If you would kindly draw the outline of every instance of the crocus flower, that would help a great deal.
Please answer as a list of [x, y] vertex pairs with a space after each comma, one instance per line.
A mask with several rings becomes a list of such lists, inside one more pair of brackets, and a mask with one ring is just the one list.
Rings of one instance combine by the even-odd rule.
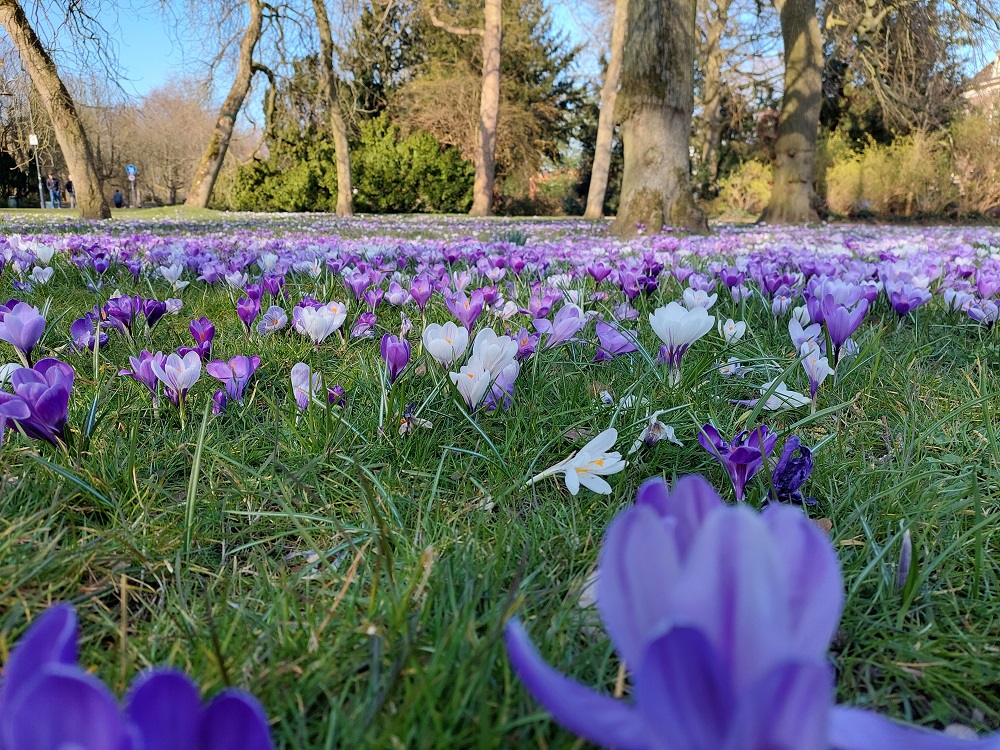
[[352, 327], [350, 337], [355, 338], [364, 337], [369, 338], [374, 335], [372, 330], [377, 323], [377, 319], [375, 313], [371, 311], [365, 311], [359, 315], [358, 319]]
[[901, 317], [922, 306], [928, 302], [932, 296], [930, 292], [926, 289], [908, 284], [902, 284], [897, 288], [889, 293], [890, 303], [896, 313]]
[[258, 325], [258, 332], [262, 335], [267, 335], [283, 328], [287, 325], [288, 321], [287, 315], [282, 307], [276, 305], [272, 305], [267, 309]]
[[45, 329], [46, 321], [35, 307], [23, 302], [18, 302], [0, 318], [0, 339], [12, 345], [26, 366], [31, 367], [31, 354], [38, 343]]
[[41, 359], [33, 368], [21, 367], [10, 374], [11, 392], [0, 390], [0, 442], [2, 442], [4, 423], [10, 421], [20, 428], [29, 437], [48, 442], [56, 447], [65, 441], [65, 426], [68, 419], [68, 406], [75, 376], [73, 368], [57, 359]]
[[827, 357], [821, 355], [818, 345], [812, 342], [805, 342], [801, 347], [799, 352], [802, 363], [810, 382], [810, 396], [813, 412], [816, 407], [816, 399], [818, 388], [826, 377], [835, 373], [829, 365]]
[[183, 357], [173, 352], [167, 356], [165, 363], [161, 364], [154, 359], [150, 364], [151, 369], [166, 388], [168, 397], [182, 410], [187, 392], [200, 377], [202, 366], [201, 357], [194, 351], [188, 351]]
[[409, 291], [410, 295], [415, 301], [422, 314], [428, 301], [434, 292], [433, 282], [430, 276], [425, 273], [413, 278]]
[[912, 541], [910, 529], [906, 529], [903, 536], [897, 568], [896, 575], [896, 588], [901, 591], [904, 588], [909, 575], [912, 563]]
[[130, 685], [123, 710], [105, 685], [77, 663], [77, 621], [72, 607], [64, 604], [51, 607], [34, 622], [12, 651], [0, 684], [0, 748], [7, 750], [26, 748], [78, 748], [82, 750], [123, 750], [134, 747], [162, 750], [218, 750], [225, 747], [246, 750], [273, 750], [267, 718], [256, 698], [241, 690], [225, 689], [203, 707], [198, 687], [182, 673], [167, 669], [153, 669], [142, 674]]
[[199, 319], [192, 320], [189, 327], [190, 332], [195, 342], [195, 347], [182, 347], [177, 352], [182, 356], [186, 356], [186, 354], [193, 351], [204, 361], [210, 356], [211, 347], [215, 334], [215, 326], [208, 318], [203, 316]]
[[629, 452], [629, 456], [644, 446], [650, 447], [664, 439], [679, 446], [683, 446], [682, 442], [677, 439], [674, 428], [659, 420], [659, 416], [665, 412], [659, 409], [649, 416], [642, 432], [633, 444]]
[[822, 305], [823, 322], [826, 327], [835, 351], [834, 362], [835, 367], [839, 359], [839, 353], [841, 348], [850, 336], [858, 329], [868, 310], [869, 304], [867, 300], [861, 299], [852, 309], [835, 303], [833, 295], [828, 295]]
[[493, 379], [492, 374], [484, 367], [482, 361], [477, 357], [471, 356], [467, 365], [461, 367], [458, 373], [452, 372], [448, 374], [471, 411], [477, 408], [489, 389]]
[[146, 323], [147, 328], [151, 330], [167, 311], [167, 303], [154, 299], [142, 299], [142, 310]]
[[704, 307], [696, 307], [691, 310], [687, 310], [675, 301], [659, 308], [649, 315], [650, 326], [663, 343], [665, 358], [670, 367], [670, 385], [677, 385], [680, 381], [680, 369], [682, 357], [690, 345], [710, 331], [715, 321], [714, 317], [709, 315]]
[[773, 380], [767, 382], [760, 387], [762, 398], [750, 399], [730, 399], [731, 403], [747, 406], [752, 408], [756, 406], [767, 392], [772, 391], [764, 400], [763, 408], [769, 411], [781, 411], [799, 408], [810, 403], [810, 398], [801, 393], [789, 389], [783, 381], [779, 382], [772, 390]]
[[567, 488], [572, 495], [577, 495], [581, 485], [599, 494], [611, 494], [612, 488], [603, 477], [622, 471], [626, 465], [619, 452], [610, 451], [618, 439], [617, 429], [609, 428], [596, 436], [578, 451], [528, 480], [528, 485], [534, 484], [546, 477], [563, 473]]
[[485, 398], [484, 403], [488, 411], [493, 411], [502, 407], [505, 411], [512, 406], [514, 393], [515, 382], [520, 372], [520, 364], [516, 361], [512, 361], [502, 369], [496, 378]]
[[154, 408], [158, 406], [158, 386], [159, 380], [151, 365], [155, 360], [161, 368], [166, 364], [166, 356], [161, 352], [153, 354], [146, 350], [141, 350], [139, 357], [129, 357], [132, 370], [124, 369], [118, 372], [119, 376], [130, 377], [147, 388], [151, 394]]
[[243, 323], [248, 334], [252, 329], [253, 325], [260, 311], [260, 304], [258, 300], [247, 297], [248, 298], [240, 297], [237, 302], [237, 315]]
[[184, 289], [190, 282], [179, 280], [182, 274], [184, 269], [182, 265], [178, 263], [167, 267], [162, 265], [157, 269], [160, 274], [171, 286], [174, 291], [178, 291]]
[[305, 411], [322, 386], [322, 376], [318, 373], [312, 373], [308, 365], [300, 362], [294, 365], [291, 370], [291, 382], [295, 399], [300, 413]]
[[739, 341], [745, 335], [747, 328], [747, 324], [742, 321], [737, 322], [732, 319], [727, 319], [724, 323], [720, 320], [717, 326], [719, 333], [723, 338], [727, 345], [732, 345]]
[[988, 328], [994, 325], [1000, 317], [1000, 307], [993, 300], [974, 300], [967, 308], [967, 313], [969, 318]]
[[788, 327], [789, 335], [796, 350], [799, 351], [805, 345], [810, 342], [819, 344], [819, 337], [822, 332], [822, 327], [818, 322], [804, 327], [798, 319], [794, 317], [789, 320]]
[[227, 361], [215, 360], [207, 364], [205, 368], [209, 375], [222, 383], [228, 398], [238, 402], [242, 401], [244, 390], [250, 379], [259, 367], [261, 359], [258, 355], [250, 356], [238, 355]]
[[409, 341], [390, 334], [385, 334], [381, 340], [380, 349], [381, 358], [386, 364], [390, 385], [395, 382], [410, 360], [411, 352], [411, 346]]
[[615, 356], [627, 353], [635, 352], [637, 348], [635, 342], [638, 334], [634, 331], [623, 331], [614, 326], [599, 320], [596, 324], [596, 332], [598, 339], [598, 350], [593, 361], [605, 361], [610, 360]]
[[340, 328], [346, 318], [346, 307], [339, 303], [334, 302], [317, 308], [297, 306], [293, 311], [296, 329], [311, 339], [315, 347], [319, 346], [327, 337]]
[[228, 401], [227, 395], [225, 389], [217, 389], [213, 394], [213, 401], [212, 412], [216, 415], [221, 414], [226, 408]]
[[468, 345], [469, 339], [469, 333], [464, 328], [460, 328], [453, 322], [449, 321], [443, 325], [431, 324], [424, 329], [422, 340], [425, 348], [432, 358], [443, 366], [448, 367], [463, 355]]
[[491, 328], [485, 328], [478, 332], [473, 341], [472, 350], [472, 356], [478, 357], [483, 364], [484, 368], [492, 373], [499, 373], [514, 361], [518, 351], [518, 344], [511, 337], [504, 335], [498, 335]]
[[586, 325], [586, 318], [578, 306], [565, 304], [558, 311], [551, 322], [545, 318], [535, 319], [533, 323], [537, 331], [544, 336], [544, 348], [548, 349], [568, 341]]
[[531, 333], [523, 326], [513, 338], [518, 345], [518, 350], [516, 356], [517, 361], [522, 360], [535, 353], [540, 336], [540, 333]]
[[704, 290], [688, 288], [683, 291], [683, 304], [689, 310], [699, 307], [708, 310], [717, 302], [718, 294], [710, 294]]
[[752, 430], [745, 430], [739, 433], [731, 443], [724, 441], [715, 427], [710, 424], [706, 424], [701, 427], [698, 437], [699, 443], [717, 459], [729, 475], [733, 485], [737, 501], [742, 503], [746, 485], [762, 466], [773, 450], [777, 437], [766, 425], [761, 425]]
[[810, 448], [802, 443], [798, 436], [792, 434], [786, 441], [779, 459], [772, 473], [768, 497], [768, 501], [813, 505], [818, 503], [811, 498], [804, 498], [801, 489], [813, 471], [813, 461]]
[[479, 290], [474, 290], [471, 295], [466, 295], [464, 291], [459, 291], [454, 294], [444, 294], [445, 302], [448, 309], [462, 324], [470, 335], [473, 326], [483, 312], [484, 306], [483, 293]]
[[84, 316], [74, 321], [71, 325], [70, 331], [74, 346], [79, 352], [88, 349], [92, 350], [97, 346], [103, 347], [107, 342], [109, 338], [107, 334], [99, 331], [99, 322], [97, 316], [91, 312], [86, 312]]

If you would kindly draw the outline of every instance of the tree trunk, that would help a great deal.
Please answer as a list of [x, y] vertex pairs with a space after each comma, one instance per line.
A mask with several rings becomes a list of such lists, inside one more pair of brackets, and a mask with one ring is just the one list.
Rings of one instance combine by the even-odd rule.
[[346, 124], [341, 112], [337, 80], [333, 65], [334, 46], [331, 29], [324, 0], [312, 0], [319, 32], [321, 64], [321, 88], [327, 101], [330, 114], [330, 123], [334, 141], [337, 170], [337, 202], [336, 213], [340, 216], [353, 216], [354, 212], [348, 136]]
[[617, 0], [612, 31], [610, 56], [604, 83], [602, 87], [597, 134], [592, 165], [592, 169], [584, 218], [595, 219], [602, 218], [609, 176], [614, 128], [614, 117], [622, 64], [622, 58], [626, 32], [628, 11], [628, 0]]
[[235, 122], [249, 89], [254, 70], [252, 59], [254, 50], [261, 37], [263, 21], [263, 5], [261, 0], [249, 0], [250, 20], [241, 42], [236, 75], [234, 82], [221, 108], [214, 131], [200, 161], [184, 205], [201, 208], [207, 207], [217, 178], [225, 158], [234, 128]]
[[707, 14], [704, 73], [702, 93], [702, 105], [703, 115], [701, 160], [706, 167], [705, 193], [709, 193], [715, 189], [718, 173], [722, 129], [721, 108], [723, 89], [721, 70], [725, 57], [725, 53], [721, 46], [721, 40], [728, 22], [728, 13], [730, 0], [717, 0], [714, 6], [710, 5]]
[[53, 126], [56, 138], [73, 179], [81, 219], [106, 219], [111, 217], [111, 211], [104, 194], [103, 184], [96, 168], [91, 146], [70, 94], [60, 78], [57, 68], [28, 21], [18, 0], [0, 0], [0, 23], [7, 32], [16, 48], [47, 111]]
[[770, 202], [761, 219], [769, 223], [781, 224], [804, 223], [818, 220], [813, 182], [813, 165], [817, 148], [824, 56], [815, 0], [773, 0], [779, 14], [784, 46], [785, 71], [784, 90], [775, 146], [774, 177]]
[[486, 216], [492, 214], [495, 177], [496, 135], [500, 101], [500, 74], [502, 29], [501, 0], [485, 0], [485, 23], [482, 44], [483, 65], [479, 123], [476, 138], [475, 176], [473, 190], [473, 201], [470, 214], [476, 216]]
[[696, 0], [630, 0], [628, 26], [623, 58], [620, 115], [623, 119], [624, 167], [620, 208], [611, 231], [620, 236], [635, 235], [641, 224], [648, 233], [659, 233], [665, 224], [697, 231], [708, 231], [704, 216], [695, 206], [690, 185], [689, 139], [693, 104], [693, 73], [696, 47], [695, 30]]

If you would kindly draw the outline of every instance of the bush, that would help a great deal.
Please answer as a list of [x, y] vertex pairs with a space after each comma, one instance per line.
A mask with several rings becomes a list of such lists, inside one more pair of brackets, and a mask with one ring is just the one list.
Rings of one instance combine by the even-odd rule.
[[1000, 119], [992, 118], [982, 114], [973, 114], [953, 123], [951, 130], [953, 175], [958, 193], [958, 212], [963, 215], [997, 215], [1000, 211], [1000, 125]]
[[773, 168], [755, 159], [750, 159], [739, 166], [719, 183], [719, 193], [717, 201], [723, 208], [738, 212], [754, 214], [761, 213], [769, 203], [773, 182]]

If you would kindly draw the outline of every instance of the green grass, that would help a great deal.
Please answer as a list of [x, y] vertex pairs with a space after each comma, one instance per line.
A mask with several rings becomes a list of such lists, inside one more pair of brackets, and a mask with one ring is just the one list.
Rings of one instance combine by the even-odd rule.
[[[543, 352], [523, 366], [512, 411], [468, 419], [431, 362], [421, 374], [412, 365], [400, 382], [435, 428], [404, 437], [378, 431], [377, 341], [327, 342], [317, 352], [297, 333], [247, 341], [227, 291], [195, 285], [185, 290], [183, 313], [160, 322], [149, 341], [115, 338], [101, 352], [96, 378], [92, 358], [63, 349], [71, 320], [95, 303], [70, 265], [53, 280], [28, 300], [54, 300], [43, 349], [70, 360], [79, 374], [70, 409], [71, 444], [65, 453], [10, 435], [0, 454], [0, 661], [32, 618], [54, 601], [73, 601], [82, 619], [82, 660], [120, 693], [140, 669], [163, 663], [187, 670], [211, 693], [230, 683], [248, 688], [263, 701], [281, 748], [581, 747], [581, 743], [552, 724], [520, 686], [507, 663], [500, 639], [503, 622], [516, 610], [552, 663], [587, 684], [613, 691], [619, 666], [594, 617], [576, 604], [608, 523], [647, 476], [703, 472], [732, 500], [722, 469], [697, 445], [695, 425], [710, 421], [726, 434], [744, 426], [748, 411], [728, 404], [789, 367], [787, 336], [758, 305], [747, 306], [750, 337], [727, 353], [713, 332], [686, 354], [683, 385], [673, 390], [639, 353], [595, 366], [592, 351], [574, 345]], [[820, 390], [820, 414], [797, 412], [768, 417], [769, 425], [817, 447], [815, 473], [805, 489], [821, 503], [812, 515], [831, 519], [849, 595], [833, 652], [840, 700], [933, 726], [959, 721], [982, 729], [1000, 726], [1000, 569], [996, 560], [996, 516], [1000, 494], [998, 338], [946, 315], [935, 303], [899, 326], [882, 300], [860, 333], [860, 356]], [[168, 403], [155, 413], [140, 386], [115, 374], [142, 347], [169, 351], [187, 342], [189, 318], [205, 314], [217, 323], [216, 357], [258, 352], [264, 362], [242, 404], [217, 417], [205, 411], [215, 386], [206, 373], [191, 392], [184, 429]], [[640, 454], [612, 481], [613, 496], [570, 495], [552, 478], [525, 490], [524, 481], [585, 442], [566, 433], [619, 427], [619, 450], [627, 450], [649, 412], [664, 408], [684, 447], [663, 442]], [[347, 390], [347, 408], [295, 414], [287, 375], [296, 361], [306, 361]], [[902, 530], [913, 533], [916, 580], [904, 594], [894, 589], [895, 569]], [[712, 363], [734, 353], [769, 370], [743, 381], [718, 377]], [[679, 293], [673, 282], [660, 296], [640, 301], [640, 339], [656, 352], [644, 314]], [[638, 397], [632, 408], [602, 407], [593, 394], [602, 389]], [[151, 293], [124, 275], [114, 280], [124, 292]], [[791, 368], [789, 387], [807, 389], [802, 368]], [[764, 480], [756, 478], [747, 495], [755, 505], [764, 494]], [[720, 298], [715, 314], [739, 317], [730, 302]], [[317, 291], [310, 282], [292, 286], [292, 298]], [[429, 320], [446, 320], [445, 310], [433, 308]], [[0, 297], [11, 296], [5, 276]]]

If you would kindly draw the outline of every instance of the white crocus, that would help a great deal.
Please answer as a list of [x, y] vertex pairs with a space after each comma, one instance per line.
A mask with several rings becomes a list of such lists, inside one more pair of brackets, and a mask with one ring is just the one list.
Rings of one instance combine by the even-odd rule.
[[36, 262], [41, 265], [46, 266], [50, 263], [55, 253], [55, 248], [44, 244], [38, 243], [33, 246], [34, 253]]
[[32, 271], [29, 277], [34, 284], [43, 285], [49, 281], [54, 273], [54, 269], [50, 267], [35, 266]]
[[665, 348], [664, 357], [670, 367], [669, 383], [674, 386], [680, 382], [680, 368], [681, 358], [691, 344], [705, 335], [711, 330], [715, 322], [714, 316], [709, 315], [705, 308], [698, 307], [688, 310], [676, 302], [672, 302], [659, 308], [649, 315], [649, 321], [653, 330], [663, 343]]
[[[780, 411], [799, 408], [810, 404], [811, 402], [809, 397], [799, 392], [790, 390], [782, 380], [764, 403], [764, 408], [770, 411]], [[771, 387], [774, 381], [770, 381], [761, 387], [761, 394], [766, 393]]]
[[714, 305], [718, 298], [718, 294], [710, 294], [706, 291], [689, 288], [684, 290], [683, 295], [683, 299], [684, 305], [687, 309], [692, 310], [699, 307], [708, 310]]
[[730, 357], [725, 364], [719, 367], [719, 373], [724, 377], [741, 376], [745, 375], [746, 369], [737, 357]]
[[658, 410], [649, 417], [643, 431], [633, 444], [629, 452], [629, 456], [637, 451], [644, 445], [651, 446], [663, 439], [682, 447], [683, 443], [677, 439], [674, 428], [660, 421], [659, 417], [666, 410]]
[[448, 374], [471, 410], [475, 410], [484, 398], [492, 382], [492, 373], [484, 367], [482, 362], [477, 356], [471, 356], [467, 365], [463, 366], [458, 373], [452, 372]]
[[506, 367], [515, 360], [518, 349], [518, 343], [506, 335], [497, 335], [491, 328], [483, 328], [475, 337], [472, 348], [472, 356], [480, 359], [484, 368], [492, 373], [499, 373]]
[[610, 451], [617, 440], [617, 429], [609, 428], [593, 438], [583, 448], [532, 478], [528, 483], [529, 486], [548, 476], [564, 473], [567, 488], [572, 495], [577, 495], [581, 485], [599, 494], [611, 494], [612, 488], [603, 477], [617, 473], [623, 470], [627, 464], [622, 458], [619, 452]]
[[171, 284], [173, 290], [177, 291], [181, 290], [187, 286], [189, 282], [180, 280], [181, 275], [183, 274], [184, 268], [180, 263], [175, 263], [169, 266], [160, 266], [157, 270], [164, 279]]
[[732, 345], [739, 341], [745, 335], [747, 328], [747, 324], [743, 321], [736, 322], [732, 319], [727, 319], [724, 323], [720, 321], [718, 324], [718, 331], [725, 341], [727, 345]]
[[812, 322], [806, 305], [802, 305], [796, 307], [791, 310], [791, 317], [797, 321], [801, 327], [809, 326]]
[[346, 312], [341, 315], [340, 308], [334, 310], [328, 305], [318, 308], [301, 307], [297, 324], [300, 331], [310, 338], [317, 348], [326, 338], [341, 326], [346, 316]]
[[454, 322], [450, 321], [443, 325], [437, 324], [430, 324], [423, 330], [422, 339], [425, 348], [434, 360], [443, 366], [448, 367], [463, 355], [468, 346], [469, 335], [464, 327], [458, 327]]

